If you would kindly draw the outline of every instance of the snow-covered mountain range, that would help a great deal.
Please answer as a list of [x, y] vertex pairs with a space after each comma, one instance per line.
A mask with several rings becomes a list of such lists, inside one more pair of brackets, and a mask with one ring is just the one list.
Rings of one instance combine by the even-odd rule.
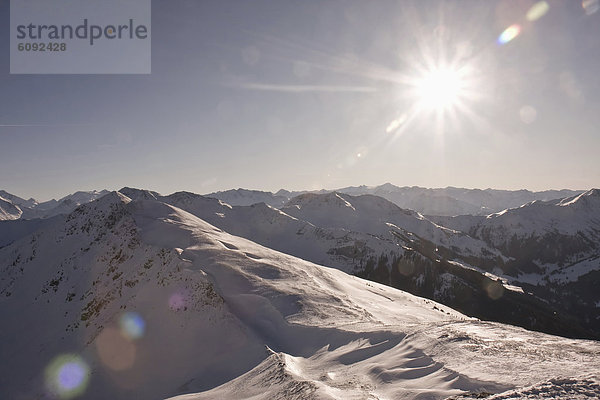
[[364, 194], [373, 194], [387, 199], [403, 208], [413, 209], [427, 215], [443, 215], [447, 216], [471, 214], [476, 215], [485, 215], [511, 208], [536, 200], [550, 200], [579, 194], [581, 191], [563, 190], [552, 190], [537, 192], [533, 192], [526, 190], [520, 190], [514, 191], [489, 189], [481, 190], [450, 187], [444, 188], [400, 187], [388, 183], [380, 186], [372, 187], [361, 186], [342, 189], [340, 191], [345, 193], [357, 195]]
[[[476, 215], [484, 216], [510, 208], [514, 208], [533, 201], [546, 201], [566, 198], [580, 194], [584, 191], [564, 190], [551, 190], [535, 192], [524, 190], [515, 191], [488, 189], [471, 189], [450, 187], [444, 188], [400, 187], [387, 183], [379, 186], [365, 186], [347, 187], [334, 190], [304, 191], [289, 191], [282, 189], [275, 193], [264, 191], [242, 189], [242, 188], [210, 193], [204, 196], [218, 199], [233, 206], [247, 206], [262, 203], [278, 208], [283, 207], [288, 201], [297, 196], [308, 193], [316, 194], [339, 193], [356, 196], [363, 195], [373, 195], [382, 197], [402, 208], [416, 211], [424, 215], [441, 216]], [[43, 218], [71, 211], [76, 206], [98, 198], [108, 192], [106, 190], [96, 191], [80, 191], [57, 200], [51, 200], [39, 203], [33, 198], [26, 200], [0, 189], [0, 196], [24, 211], [22, 217], [26, 219]], [[157, 192], [147, 191], [154, 196], [160, 196]], [[60, 208], [55, 208], [65, 202]]]
[[[279, 210], [261, 203], [251, 206], [231, 206], [221, 201], [190, 193], [181, 192], [159, 199], [185, 210], [232, 234], [244, 237], [273, 249], [405, 290], [443, 303], [473, 316], [519, 325], [531, 329], [577, 337], [600, 337], [599, 310], [597, 306], [600, 296], [594, 289], [595, 275], [600, 269], [597, 246], [590, 247], [588, 252], [579, 256], [583, 264], [577, 265], [578, 277], [569, 272], [573, 266], [564, 264], [547, 266], [554, 275], [569, 274], [573, 281], [537, 279], [536, 284], [522, 278], [521, 270], [531, 270], [531, 259], [526, 258], [527, 252], [543, 252], [551, 259], [565, 257], [558, 248], [544, 252], [544, 247], [535, 250], [533, 241], [516, 254], [498, 243], [487, 240], [459, 221], [487, 221], [493, 218], [467, 216], [454, 218], [432, 217], [427, 218], [413, 211], [401, 209], [385, 199], [373, 195], [353, 196], [340, 193], [306, 194], [295, 197]], [[582, 227], [595, 220], [579, 208], [573, 217], [565, 219], [562, 224], [578, 224]], [[562, 236], [564, 243], [577, 242], [577, 237]], [[556, 224], [549, 219], [551, 210], [539, 220]], [[133, 198], [137, 196], [132, 189], [126, 189]], [[599, 207], [592, 205], [591, 212], [598, 212]], [[523, 214], [532, 214], [522, 207]], [[522, 215], [523, 220], [534, 217]]]
[[[0, 368], [0, 398], [160, 399], [173, 396], [178, 399], [413, 399], [478, 398], [515, 399], [535, 394], [562, 399], [600, 397], [600, 344], [595, 341], [568, 339], [468, 317], [444, 305], [279, 252], [227, 232], [194, 215], [205, 212], [219, 222], [252, 217], [263, 223], [254, 232], [264, 232], [268, 225], [305, 227], [303, 235], [323, 229], [325, 238], [361, 226], [363, 215], [383, 207], [382, 218], [355, 235], [371, 236], [376, 243], [386, 233], [382, 225], [411, 237], [409, 233], [384, 224], [408, 223], [428, 239], [408, 238], [417, 246], [443, 239], [449, 244], [460, 238], [481, 251], [487, 242], [438, 225], [413, 212], [398, 210], [377, 198], [337, 194], [297, 199], [280, 211], [267, 206], [233, 207], [220, 201], [184, 192], [166, 196], [142, 190], [122, 189], [80, 206], [69, 213], [42, 219], [0, 222], [0, 319], [0, 351], [3, 362]], [[329, 207], [343, 215], [361, 214], [341, 224], [325, 218]], [[300, 218], [323, 219], [323, 228]]]
[[[401, 208], [383, 198], [372, 195], [355, 196], [337, 192], [307, 193], [294, 197], [279, 208], [260, 203], [249, 206], [231, 206], [223, 201], [187, 192], [180, 192], [165, 196], [147, 190], [123, 188], [120, 193], [134, 200], [157, 200], [182, 209], [229, 233], [243, 237], [275, 250], [404, 290], [442, 303], [475, 317], [518, 325], [530, 329], [574, 337], [600, 338], [600, 296], [595, 289], [599, 280], [600, 260], [597, 190], [558, 200], [543, 202], [537, 201], [487, 216], [426, 217], [419, 213]], [[14, 232], [26, 231], [40, 225], [35, 220], [6, 222], [0, 232], [0, 246]], [[58, 203], [91, 200], [103, 192], [80, 192]], [[58, 207], [49, 211], [57, 214]]]
[[0, 220], [9, 220], [21, 218], [25, 219], [46, 218], [61, 214], [67, 214], [73, 210], [78, 206], [99, 198], [110, 192], [106, 190], [96, 191], [80, 191], [64, 197], [58, 200], [54, 199], [39, 203], [33, 198], [26, 200], [0, 189]]
[[387, 183], [379, 186], [368, 186], [346, 187], [330, 191], [322, 190], [312, 192], [302, 191], [291, 192], [282, 189], [276, 193], [240, 189], [208, 194], [206, 196], [222, 200], [232, 205], [250, 205], [262, 202], [278, 208], [292, 198], [305, 193], [321, 194], [335, 192], [356, 196], [369, 194], [382, 197], [402, 208], [413, 210], [425, 215], [453, 216], [460, 215], [485, 215], [511, 208], [518, 207], [526, 203], [537, 200], [545, 201], [575, 196], [583, 191], [563, 190], [551, 190], [536, 192], [525, 190], [514, 191], [489, 189], [470, 189], [450, 187], [444, 188], [400, 187]]

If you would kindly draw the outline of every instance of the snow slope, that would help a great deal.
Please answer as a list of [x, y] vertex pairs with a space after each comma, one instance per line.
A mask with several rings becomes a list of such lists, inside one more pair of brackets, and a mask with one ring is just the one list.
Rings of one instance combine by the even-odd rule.
[[[262, 360], [265, 347], [228, 309], [204, 273], [188, 270], [189, 263], [180, 258], [175, 246], [163, 247], [152, 246], [140, 240], [140, 229], [128, 207], [129, 199], [117, 193], [112, 193], [65, 216], [58, 216], [44, 223], [40, 229], [25, 235], [15, 231], [13, 244], [0, 248], [0, 316], [3, 322], [0, 331], [0, 353], [3, 360], [11, 360], [0, 367], [0, 398], [12, 399], [33, 398], [60, 398], [66, 395], [56, 388], [57, 382], [47, 377], [47, 370], [60, 356], [76, 354], [91, 371], [83, 399], [156, 399], [179, 393], [186, 387], [198, 389], [211, 387], [241, 374]], [[137, 208], [136, 216], [145, 227], [145, 211]], [[191, 383], [196, 377], [201, 377], [198, 383]], [[183, 230], [179, 238], [187, 237]], [[163, 235], [170, 231], [166, 225]], [[136, 312], [130, 319], [128, 312]], [[186, 246], [185, 240], [177, 245]]]
[[[0, 248], [0, 319], [0, 352], [3, 360], [12, 360], [0, 366], [0, 398], [65, 398], [81, 388], [80, 399], [158, 399], [180, 394], [179, 399], [229, 398], [266, 399], [320, 398], [343, 399], [440, 399], [453, 396], [521, 390], [546, 382], [580, 382], [595, 390], [592, 374], [600, 369], [600, 343], [561, 338], [471, 319], [435, 302], [286, 255], [229, 234], [176, 207], [154, 200], [133, 201], [120, 193], [112, 193], [79, 208], [66, 216], [57, 216], [32, 233], [15, 235], [11, 244]], [[80, 361], [65, 364], [55, 373], [53, 360], [62, 353]], [[76, 368], [79, 364], [89, 368], [89, 375]]]

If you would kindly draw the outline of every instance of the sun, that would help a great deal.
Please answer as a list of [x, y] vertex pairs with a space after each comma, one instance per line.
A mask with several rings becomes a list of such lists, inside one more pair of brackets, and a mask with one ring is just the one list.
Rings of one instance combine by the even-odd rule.
[[459, 131], [463, 123], [479, 125], [486, 123], [475, 110], [486, 98], [486, 94], [483, 90], [487, 85], [483, 74], [475, 61], [470, 59], [464, 60], [458, 57], [445, 61], [434, 62], [435, 56], [430, 56], [422, 60], [411, 60], [413, 67], [399, 79], [400, 98], [404, 106], [396, 119], [392, 120], [385, 129], [386, 133], [398, 137], [411, 126], [426, 126], [437, 134], [444, 134]]
[[440, 67], [423, 72], [422, 77], [415, 79], [415, 92], [421, 109], [432, 111], [442, 111], [454, 108], [459, 104], [464, 94], [465, 81], [459, 70], [455, 70], [447, 67]]

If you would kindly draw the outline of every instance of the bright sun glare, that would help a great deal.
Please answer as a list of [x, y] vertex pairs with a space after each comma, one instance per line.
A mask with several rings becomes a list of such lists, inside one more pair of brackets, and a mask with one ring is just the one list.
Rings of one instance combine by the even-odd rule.
[[416, 81], [416, 91], [421, 107], [428, 110], [439, 111], [443, 111], [457, 106], [463, 93], [464, 82], [459, 72], [449, 68], [440, 68], [425, 72], [421, 78]]

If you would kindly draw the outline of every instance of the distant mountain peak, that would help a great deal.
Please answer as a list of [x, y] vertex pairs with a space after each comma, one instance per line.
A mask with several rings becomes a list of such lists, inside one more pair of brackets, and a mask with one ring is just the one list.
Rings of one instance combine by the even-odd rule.
[[133, 200], [119, 191], [112, 191], [107, 193], [107, 194], [92, 202], [89, 204], [127, 204]]
[[119, 192], [130, 198], [135, 200], [140, 199], [153, 200], [157, 199], [160, 195], [156, 192], [151, 191], [144, 189], [140, 189], [128, 187], [125, 187], [121, 189], [120, 188]]
[[588, 191], [584, 193], [584, 195], [591, 196], [600, 197], [600, 189], [594, 188], [593, 188]]
[[288, 197], [293, 193], [287, 190], [282, 188], [283, 189], [278, 190], [275, 194], [275, 196], [284, 196]]
[[191, 192], [185, 191], [179, 191], [174, 193], [173, 193], [168, 197], [179, 199], [191, 199], [203, 197], [203, 196]]
[[341, 207], [348, 207], [354, 209], [353, 205], [345, 198], [351, 196], [334, 191], [335, 192], [331, 192], [322, 194], [314, 193], [306, 193], [298, 196], [292, 199], [288, 204], [301, 206], [326, 204], [333, 205]]
[[399, 187], [388, 182], [385, 183], [381, 185], [376, 188], [377, 190], [381, 190], [394, 191], [400, 189]]

